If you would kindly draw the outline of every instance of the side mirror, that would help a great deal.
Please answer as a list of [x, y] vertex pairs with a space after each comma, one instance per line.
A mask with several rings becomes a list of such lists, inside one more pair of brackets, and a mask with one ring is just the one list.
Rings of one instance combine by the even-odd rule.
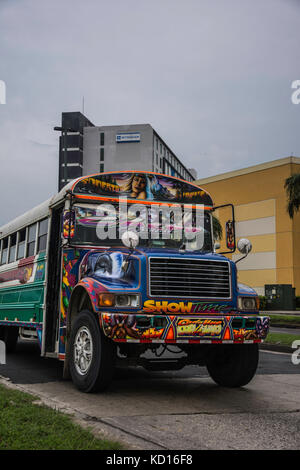
[[122, 234], [121, 238], [124, 245], [132, 250], [134, 250], [138, 245], [139, 241], [139, 237], [137, 233], [132, 231], [127, 231]]
[[247, 239], [245, 238], [243, 238], [238, 241], [237, 247], [240, 252], [240, 253], [244, 255], [243, 257], [235, 261], [235, 265], [236, 264], [243, 259], [247, 257], [247, 256], [250, 252], [252, 250], [252, 246], [251, 242]]
[[252, 245], [250, 241], [248, 239], [244, 238], [243, 238], [238, 241], [237, 247], [241, 254], [248, 255], [252, 249]]
[[218, 250], [218, 248], [219, 250], [221, 246], [220, 243], [216, 242], [214, 244], [214, 251]]
[[235, 249], [235, 236], [234, 223], [232, 220], [228, 220], [226, 223], [226, 244], [228, 249], [231, 250]]
[[[220, 247], [222, 251], [219, 252], [219, 254], [225, 254], [234, 253], [236, 249], [235, 221], [234, 210], [234, 206], [231, 204], [223, 204], [225, 205], [216, 206], [212, 209], [217, 213], [212, 215], [213, 225], [213, 234], [214, 240], [220, 242]], [[226, 229], [226, 236], [224, 237], [222, 236]]]

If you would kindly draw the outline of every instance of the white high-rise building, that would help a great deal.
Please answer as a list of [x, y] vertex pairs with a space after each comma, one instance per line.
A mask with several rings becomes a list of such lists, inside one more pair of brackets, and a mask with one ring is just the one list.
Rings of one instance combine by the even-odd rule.
[[96, 173], [123, 170], [141, 170], [159, 172], [164, 174], [178, 177], [188, 181], [193, 181], [197, 178], [195, 170], [187, 168], [158, 134], [150, 124], [142, 124], [103, 126], [95, 126], [80, 113], [62, 113], [62, 126], [65, 131], [61, 138], [60, 157], [59, 188], [63, 187], [66, 182], [80, 176]]

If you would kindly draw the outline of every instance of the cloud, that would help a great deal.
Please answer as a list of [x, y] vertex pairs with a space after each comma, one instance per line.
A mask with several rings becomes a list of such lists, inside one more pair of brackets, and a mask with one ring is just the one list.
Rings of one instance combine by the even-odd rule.
[[42, 139], [47, 139], [47, 131], [43, 125], [35, 121], [31, 118], [27, 123], [20, 121], [6, 121], [0, 128], [1, 156], [1, 203], [0, 224], [2, 225], [10, 220], [42, 202], [56, 192], [57, 168], [57, 148], [51, 144], [43, 145], [32, 141], [32, 136], [38, 135]]
[[300, 78], [297, 58], [300, 37], [299, 22], [299, 4], [281, 0], [249, 1], [169, 0], [145, 2], [134, 0], [108, 2], [103, 0], [58, 0], [46, 1], [31, 0], [5, 1], [0, 2], [0, 51], [1, 59], [0, 78], [7, 84], [7, 105], [0, 105], [0, 160], [5, 183], [0, 189], [1, 201], [10, 200], [9, 205], [0, 213], [0, 223], [40, 202], [57, 190], [58, 134], [53, 132], [53, 126], [60, 124], [61, 112], [81, 110], [83, 95], [85, 99], [85, 115], [97, 125], [150, 123], [188, 167], [194, 167], [202, 177], [286, 156], [292, 152], [300, 155], [299, 131], [300, 107], [291, 103], [291, 82]]

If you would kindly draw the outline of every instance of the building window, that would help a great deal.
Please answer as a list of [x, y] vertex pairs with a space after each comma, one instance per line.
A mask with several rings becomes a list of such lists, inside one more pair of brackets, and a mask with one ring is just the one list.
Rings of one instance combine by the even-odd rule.
[[82, 176], [82, 167], [79, 165], [76, 165], [72, 166], [68, 166], [67, 171], [67, 179], [70, 180], [77, 178], [81, 176]]
[[100, 135], [100, 145], [103, 146], [104, 146], [104, 132], [101, 132]]
[[[76, 150], [68, 152], [67, 159], [67, 164], [77, 163], [82, 165], [83, 163], [83, 154], [82, 150]], [[62, 160], [61, 164], [63, 168], [64, 166], [64, 162]], [[63, 172], [63, 169], [62, 170]]]
[[101, 148], [100, 151], [100, 162], [104, 162], [104, 148]]
[[104, 172], [104, 165], [102, 162], [100, 165], [100, 173]]

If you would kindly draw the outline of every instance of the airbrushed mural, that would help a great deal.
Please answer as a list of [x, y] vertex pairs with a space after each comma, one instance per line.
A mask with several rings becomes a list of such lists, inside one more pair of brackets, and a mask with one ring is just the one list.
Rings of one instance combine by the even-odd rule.
[[15, 262], [15, 267], [8, 271], [0, 272], [0, 289], [10, 286], [22, 285], [39, 281], [44, 279], [45, 269], [45, 263], [39, 259], [42, 258], [39, 255]]
[[117, 196], [126, 196], [129, 198], [152, 201], [165, 201], [185, 203], [190, 203], [192, 202], [212, 206], [212, 202], [211, 198], [207, 192], [196, 186], [175, 178], [170, 178], [162, 175], [140, 172], [117, 173], [90, 176], [81, 180], [75, 185], [74, 194], [81, 194], [97, 196], [106, 196], [110, 197]]
[[[147, 341], [158, 340], [175, 342], [192, 341], [221, 341], [242, 342], [246, 341], [250, 342], [261, 341], [266, 337], [268, 331], [269, 323], [269, 317], [255, 318], [251, 327], [246, 326], [247, 317], [224, 317], [198, 318], [171, 316], [150, 316], [102, 313], [101, 317], [101, 321], [104, 333], [110, 338], [116, 341], [129, 341], [138, 340], [142, 342]], [[245, 325], [235, 329], [234, 324], [238, 321]]]

